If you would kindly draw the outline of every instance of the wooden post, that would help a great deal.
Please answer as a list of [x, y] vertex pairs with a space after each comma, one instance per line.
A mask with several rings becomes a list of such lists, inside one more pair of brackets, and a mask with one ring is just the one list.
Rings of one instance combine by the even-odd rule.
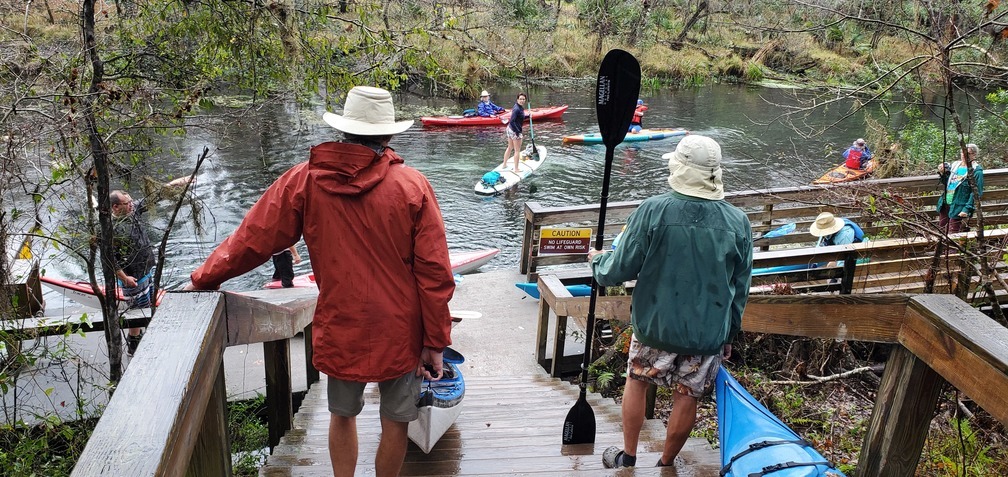
[[[563, 369], [562, 363], [564, 358], [566, 336], [566, 332], [568, 321], [568, 316], [562, 316], [558, 314], [556, 318], [556, 330], [554, 338], [553, 356], [551, 366], [550, 375], [555, 378], [561, 377]], [[591, 344], [590, 339], [586, 337], [586, 341], [585, 352]]]
[[541, 298], [539, 305], [539, 310], [536, 340], [536, 361], [547, 371], [552, 369], [548, 364], [548, 360], [546, 356], [549, 324], [550, 309], [546, 300]]
[[197, 476], [217, 476], [228, 477], [232, 475], [231, 458], [231, 452], [227, 422], [227, 402], [225, 383], [225, 375], [223, 361], [219, 367], [203, 419], [202, 427], [194, 447], [187, 474]]
[[857, 254], [855, 253], [848, 253], [844, 259], [843, 272], [843, 277], [842, 277], [840, 294], [848, 295], [852, 292], [856, 268]]
[[312, 325], [310, 322], [304, 329], [303, 333], [305, 357], [306, 375], [306, 385], [310, 388], [312, 384], [316, 383], [320, 381], [320, 373], [313, 363], [313, 334]]
[[530, 205], [539, 205], [531, 202], [526, 202], [525, 207], [525, 222], [521, 252], [520, 271], [521, 274], [528, 274], [532, 247], [532, 242], [534, 238], [533, 230], [534, 226], [534, 213], [531, 209]]
[[264, 352], [266, 379], [266, 399], [269, 433], [268, 443], [271, 450], [278, 445], [280, 440], [286, 432], [292, 428], [293, 418], [292, 388], [290, 370], [289, 339], [264, 342]]
[[[773, 204], [764, 204], [763, 210], [766, 215], [764, 222], [767, 226], [768, 230], [772, 230], [772, 218]], [[760, 251], [769, 251], [769, 245], [765, 245], [760, 247]]]
[[944, 380], [933, 370], [903, 346], [895, 345], [887, 361], [858, 463], [857, 475], [913, 476], [924, 444]]

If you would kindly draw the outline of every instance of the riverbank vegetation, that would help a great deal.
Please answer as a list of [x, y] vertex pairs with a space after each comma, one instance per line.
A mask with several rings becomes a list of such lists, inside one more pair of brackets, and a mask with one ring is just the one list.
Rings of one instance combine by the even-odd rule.
[[[373, 84], [412, 94], [474, 99], [487, 83], [514, 82], [590, 88], [603, 53], [615, 46], [633, 52], [642, 62], [645, 90], [733, 82], [793, 88], [807, 106], [782, 111], [777, 123], [804, 137], [818, 133], [802, 120], [828, 107], [862, 115], [864, 104], [883, 104], [883, 114], [866, 118], [866, 135], [882, 162], [882, 175], [930, 173], [936, 164], [956, 158], [966, 142], [980, 143], [985, 168], [1008, 162], [1006, 14], [999, 1], [931, 2], [650, 0], [646, 1], [564, 0], [267, 0], [257, 1], [205, 0], [0, 0], [0, 144], [2, 193], [0, 197], [0, 242], [20, 241], [36, 217], [55, 210], [63, 214], [32, 232], [91, 265], [89, 281], [112, 288], [114, 280], [98, 258], [109, 250], [109, 189], [139, 189], [144, 181], [170, 179], [150, 158], [192, 159], [159, 145], [158, 138], [209, 128], [224, 129], [263, 102], [279, 98], [338, 105], [344, 92], [354, 84]], [[826, 429], [837, 417], [811, 405], [825, 394], [858, 404], [857, 382], [839, 381], [824, 385], [776, 385], [772, 381], [794, 378], [771, 363], [755, 366], [740, 379], [791, 422], [810, 421], [805, 431], [819, 436], [830, 457], [847, 455], [859, 446], [856, 435], [863, 416], [851, 410], [852, 427]], [[930, 475], [948, 475], [985, 467], [1003, 475], [992, 462], [1005, 462], [1003, 429], [992, 423], [963, 420], [957, 400], [948, 399], [934, 424], [941, 432], [925, 457]], [[22, 474], [64, 475], [88, 431], [48, 422], [27, 432], [22, 421], [5, 424], [0, 452], [5, 469], [24, 469]], [[112, 390], [123, 368], [116, 312], [106, 309], [111, 365], [104, 383]], [[37, 359], [29, 353], [13, 357], [4, 345], [0, 389], [15, 382], [20, 369]], [[61, 451], [40, 455], [47, 443], [20, 436], [62, 436]], [[9, 271], [6, 254], [0, 262], [0, 278], [6, 279]], [[167, 239], [172, 221], [159, 220]]]

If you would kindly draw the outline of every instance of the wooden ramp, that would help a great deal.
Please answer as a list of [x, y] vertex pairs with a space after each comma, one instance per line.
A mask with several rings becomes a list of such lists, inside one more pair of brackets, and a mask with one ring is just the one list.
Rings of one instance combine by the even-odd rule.
[[[612, 470], [603, 468], [600, 456], [607, 446], [622, 446], [620, 406], [611, 399], [589, 393], [588, 398], [596, 416], [597, 432], [595, 445], [561, 446], [561, 431], [564, 419], [578, 397], [578, 388], [566, 382], [544, 376], [501, 377], [483, 376], [466, 377], [466, 394], [461, 415], [428, 455], [411, 443], [401, 475], [412, 476], [512, 475], [668, 475], [706, 477], [717, 477], [719, 468], [718, 454], [704, 439], [690, 438], [673, 467], [656, 468], [666, 431], [660, 420], [646, 420], [641, 436], [638, 457], [639, 468]], [[295, 418], [294, 427], [281, 441], [260, 471], [260, 476], [332, 476], [327, 444], [329, 415], [326, 404], [326, 384], [324, 379], [313, 385]], [[357, 419], [360, 445], [357, 475], [374, 475], [374, 458], [379, 438], [378, 390], [372, 384], [365, 393], [365, 409]]]

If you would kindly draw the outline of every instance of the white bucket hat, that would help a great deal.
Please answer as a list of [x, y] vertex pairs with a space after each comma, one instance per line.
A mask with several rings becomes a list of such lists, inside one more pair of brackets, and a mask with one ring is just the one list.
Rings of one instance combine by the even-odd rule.
[[719, 144], [711, 138], [698, 135], [687, 135], [679, 143], [674, 152], [664, 154], [662, 158], [668, 160], [670, 174], [668, 182], [672, 189], [681, 194], [711, 200], [720, 200], [724, 198], [724, 189], [722, 179], [722, 169], [720, 165], [722, 156]]
[[324, 113], [323, 118], [329, 125], [342, 132], [363, 136], [382, 136], [399, 134], [412, 126], [413, 120], [402, 121], [396, 122], [394, 108], [391, 95], [387, 90], [368, 86], [355, 86], [348, 92], [343, 111], [343, 116], [328, 112]]
[[827, 236], [837, 233], [844, 225], [844, 221], [837, 219], [832, 213], [824, 212], [818, 215], [814, 223], [810, 226], [809, 233], [814, 236], [819, 237]]
[[484, 90], [481, 93], [481, 97], [489, 97], [489, 95], [488, 91]]

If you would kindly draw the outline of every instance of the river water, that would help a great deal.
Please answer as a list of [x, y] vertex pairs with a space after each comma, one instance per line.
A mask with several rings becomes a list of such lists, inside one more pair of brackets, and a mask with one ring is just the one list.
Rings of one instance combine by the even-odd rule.
[[[405, 158], [407, 164], [423, 172], [431, 181], [443, 211], [450, 250], [459, 251], [495, 247], [502, 250], [484, 269], [518, 268], [524, 205], [529, 200], [552, 206], [598, 203], [604, 168], [605, 146], [562, 145], [564, 135], [598, 132], [593, 96], [595, 86], [590, 82], [582, 87], [562, 89], [532, 88], [529, 99], [532, 107], [563, 104], [571, 106], [561, 120], [534, 122], [535, 143], [549, 147], [548, 158], [535, 174], [511, 193], [487, 199], [474, 195], [473, 186], [483, 173], [500, 163], [504, 149], [503, 127], [424, 128], [418, 119], [411, 129], [394, 138], [391, 145]], [[321, 120], [322, 106], [306, 110], [289, 104], [266, 107], [217, 132], [195, 131], [171, 146], [182, 153], [179, 162], [161, 161], [162, 173], [175, 176], [187, 174], [204, 145], [212, 151], [198, 177], [195, 192], [203, 202], [207, 234], [198, 236], [191, 220], [182, 218], [170, 241], [164, 283], [168, 288], [182, 285], [193, 268], [239, 224], [245, 212], [277, 176], [296, 163], [305, 160], [310, 146], [336, 137], [336, 132]], [[820, 136], [805, 140], [788, 126], [775, 121], [787, 108], [799, 106], [793, 90], [718, 85], [701, 88], [653, 92], [642, 95], [649, 108], [644, 118], [645, 127], [681, 127], [716, 139], [722, 146], [727, 191], [806, 184], [840, 161], [839, 152], [864, 133], [860, 119], [846, 119]], [[677, 139], [619, 145], [615, 151], [609, 201], [638, 200], [667, 191], [667, 162], [660, 156], [675, 149]], [[399, 118], [460, 111], [474, 104], [404, 95], [395, 97]], [[259, 288], [273, 272], [270, 263], [225, 284], [223, 288], [235, 290]], [[809, 118], [813, 128], [833, 124], [844, 112], [819, 112]], [[509, 109], [517, 89], [496, 89], [492, 100]], [[82, 273], [70, 263], [53, 264], [59, 273], [73, 275]], [[310, 271], [310, 261], [295, 266], [297, 274]], [[152, 219], [163, 224], [165, 211], [158, 208]], [[298, 245], [302, 255], [308, 257], [303, 241]]]

